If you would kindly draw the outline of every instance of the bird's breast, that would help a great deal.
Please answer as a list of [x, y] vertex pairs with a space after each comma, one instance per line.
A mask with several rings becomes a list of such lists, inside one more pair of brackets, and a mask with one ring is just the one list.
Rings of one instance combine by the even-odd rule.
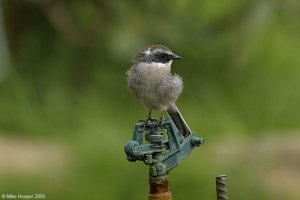
[[143, 103], [147, 108], [154, 110], [162, 110], [168, 108], [169, 105], [175, 102], [182, 89], [182, 82], [180, 77], [176, 75], [174, 76], [171, 74], [170, 69], [166, 66], [145, 64], [141, 64], [133, 67], [128, 71], [128, 85], [129, 87]]

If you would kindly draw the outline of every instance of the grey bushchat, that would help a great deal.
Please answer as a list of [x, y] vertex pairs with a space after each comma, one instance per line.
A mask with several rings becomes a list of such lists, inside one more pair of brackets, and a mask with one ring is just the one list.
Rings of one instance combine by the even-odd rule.
[[128, 88], [132, 91], [145, 107], [149, 108], [149, 117], [151, 120], [151, 111], [162, 111], [161, 121], [162, 120], [164, 111], [167, 111], [178, 130], [185, 138], [191, 133], [191, 131], [181, 114], [175, 103], [183, 89], [183, 82], [180, 76], [171, 72], [171, 65], [173, 60], [182, 59], [181, 57], [173, 53], [168, 47], [161, 45], [151, 45], [142, 50], [135, 55], [132, 60], [132, 65], [127, 74]]

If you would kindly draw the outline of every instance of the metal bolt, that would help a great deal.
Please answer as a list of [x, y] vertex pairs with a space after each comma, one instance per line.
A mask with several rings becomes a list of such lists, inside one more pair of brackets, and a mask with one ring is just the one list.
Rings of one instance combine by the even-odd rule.
[[161, 163], [158, 163], [156, 166], [156, 167], [158, 171], [162, 171], [165, 170], [165, 166]]
[[147, 154], [145, 157], [145, 164], [148, 164], [152, 163], [153, 159], [152, 161], [152, 155], [151, 154]]
[[216, 188], [217, 196], [217, 200], [228, 200], [227, 187], [227, 176], [225, 175], [221, 175], [216, 177]]
[[191, 141], [193, 146], [197, 146], [198, 147], [202, 144], [204, 143], [204, 139], [203, 138], [193, 137]]

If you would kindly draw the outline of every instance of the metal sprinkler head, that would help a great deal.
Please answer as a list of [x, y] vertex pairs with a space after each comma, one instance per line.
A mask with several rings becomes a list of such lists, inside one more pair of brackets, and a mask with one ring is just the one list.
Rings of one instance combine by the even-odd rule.
[[[167, 176], [170, 170], [174, 168], [181, 163], [184, 159], [190, 155], [192, 150], [204, 143], [204, 139], [199, 137], [192, 133], [186, 138], [179, 132], [174, 124], [171, 120], [161, 121], [155, 119], [151, 119], [146, 121], [138, 121], [135, 126], [132, 140], [130, 140], [125, 144], [124, 148], [128, 161], [133, 162], [138, 161], [136, 160], [142, 161], [147, 165], [149, 165], [149, 176], [150, 190], [149, 199], [161, 199], [156, 197], [156, 195], [168, 196], [169, 194], [171, 200], [171, 193], [168, 189], [168, 183]], [[160, 198], [164, 200], [169, 198]]]

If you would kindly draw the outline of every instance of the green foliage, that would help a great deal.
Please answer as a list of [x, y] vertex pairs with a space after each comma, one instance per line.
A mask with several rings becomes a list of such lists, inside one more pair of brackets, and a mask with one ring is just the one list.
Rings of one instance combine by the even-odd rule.
[[[147, 190], [145, 169], [141, 165], [126, 163], [122, 149], [123, 143], [131, 137], [132, 128], [137, 120], [145, 118], [147, 112], [127, 90], [125, 72], [130, 67], [131, 57], [137, 51], [150, 44], [164, 44], [183, 57], [183, 61], [174, 63], [172, 71], [182, 76], [185, 84], [184, 92], [178, 101], [178, 105], [190, 126], [196, 132], [210, 140], [215, 140], [229, 134], [233, 136], [250, 135], [281, 130], [300, 129], [300, 94], [297, 87], [300, 83], [300, 48], [299, 3], [293, 0], [281, 1], [244, 1], [233, 0], [221, 2], [216, 0], [204, 1], [186, 0], [164, 1], [153, 0], [139, 1], [135, 0], [125, 1], [52, 1], [48, 4], [31, 1], [4, 0], [3, 3], [8, 41], [10, 46], [12, 66], [8, 66], [10, 73], [5, 81], [0, 82], [0, 131], [24, 137], [59, 138], [76, 150], [76, 159], [73, 167], [63, 179], [67, 187], [60, 185], [54, 191], [38, 183], [43, 182], [36, 177], [26, 178], [32, 185], [27, 192], [35, 188], [46, 192], [56, 199], [99, 199], [99, 194], [105, 199], [145, 199]], [[171, 178], [175, 199], [195, 199], [202, 194], [204, 199], [213, 199], [214, 190], [213, 179], [219, 169], [212, 167], [217, 162], [198, 163], [193, 155], [188, 164], [181, 167], [176, 173], [177, 178]], [[27, 180], [15, 185], [15, 181], [8, 182], [1, 192], [15, 187], [19, 192]], [[246, 185], [254, 183], [243, 177], [247, 167], [242, 166], [236, 173], [242, 177], [235, 182], [245, 181]], [[241, 192], [233, 195], [236, 199], [247, 199], [242, 193], [250, 194], [236, 182], [232, 187], [239, 187]], [[257, 192], [257, 199], [268, 199], [267, 195], [256, 186], [251, 190]], [[199, 191], [201, 187], [201, 194], [190, 194], [191, 190]], [[131, 186], [141, 188], [131, 191]], [[235, 172], [229, 172], [233, 177]], [[10, 180], [16, 180], [17, 176]]]

